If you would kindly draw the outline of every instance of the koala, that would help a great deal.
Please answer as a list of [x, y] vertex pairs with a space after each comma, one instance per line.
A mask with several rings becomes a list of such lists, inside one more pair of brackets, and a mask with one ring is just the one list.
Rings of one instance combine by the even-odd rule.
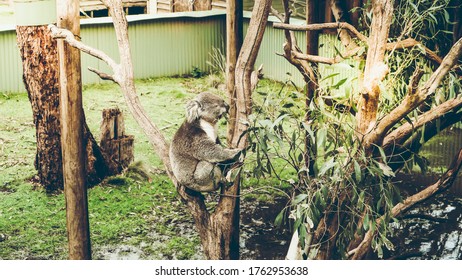
[[171, 143], [169, 153], [173, 172], [179, 183], [193, 190], [200, 192], [210, 192], [216, 190], [226, 182], [225, 175], [225, 167], [230, 165], [238, 160], [241, 150], [224, 148], [220, 143], [217, 136], [218, 120], [224, 116], [229, 110], [229, 105], [220, 97], [204, 91], [186, 104], [186, 119], [175, 134]]

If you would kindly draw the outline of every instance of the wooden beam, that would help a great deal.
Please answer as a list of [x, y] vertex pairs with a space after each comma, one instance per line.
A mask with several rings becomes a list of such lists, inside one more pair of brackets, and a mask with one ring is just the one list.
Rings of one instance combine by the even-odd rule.
[[[72, 47], [64, 41], [58, 40], [58, 46], [60, 73], [60, 81], [62, 129], [62, 133], [61, 137], [63, 158], [64, 188], [66, 203], [66, 209], [67, 225], [69, 248], [69, 259], [91, 259], [91, 248], [89, 227], [87, 194], [85, 180], [85, 153], [83, 139], [83, 118], [82, 95], [81, 72], [80, 51]], [[79, 36], [80, 32], [79, 11], [79, 0], [57, 0], [58, 27], [70, 30], [74, 35]]]

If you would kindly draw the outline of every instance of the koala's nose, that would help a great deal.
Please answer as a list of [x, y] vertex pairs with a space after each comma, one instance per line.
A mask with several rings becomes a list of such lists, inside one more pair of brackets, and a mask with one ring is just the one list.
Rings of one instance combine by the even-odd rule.
[[229, 112], [230, 106], [225, 102], [224, 101], [224, 106], [227, 114]]

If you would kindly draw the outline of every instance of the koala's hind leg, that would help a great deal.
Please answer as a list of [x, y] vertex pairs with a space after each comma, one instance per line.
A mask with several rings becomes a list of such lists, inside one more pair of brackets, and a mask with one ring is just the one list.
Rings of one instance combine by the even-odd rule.
[[192, 184], [192, 188], [198, 191], [204, 192], [208, 192], [216, 190], [220, 187], [223, 179], [222, 173], [221, 169], [214, 164], [209, 162], [204, 161], [200, 161], [197, 165], [194, 174], [194, 178], [195, 184]]

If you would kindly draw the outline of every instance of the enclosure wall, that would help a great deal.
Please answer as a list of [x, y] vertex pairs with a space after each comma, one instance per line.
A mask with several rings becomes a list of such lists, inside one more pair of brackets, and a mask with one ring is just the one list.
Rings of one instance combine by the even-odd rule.
[[[224, 55], [225, 25], [226, 12], [219, 10], [210, 11], [139, 15], [128, 16], [129, 24], [129, 34], [135, 74], [135, 78], [143, 78], [182, 75], [191, 73], [192, 69], [196, 67], [203, 71], [210, 71], [210, 65], [206, 62], [212, 60], [210, 56], [213, 48], [219, 48]], [[292, 80], [299, 86], [303, 86], [304, 82], [299, 72], [282, 57], [276, 54], [282, 52], [282, 46], [285, 40], [283, 31], [272, 28], [272, 23], [277, 21], [275, 17], [270, 17], [256, 65], [263, 64], [265, 77], [280, 81]], [[0, 26], [0, 92], [25, 92], [22, 80], [22, 67], [16, 41], [15, 26]], [[83, 42], [88, 45], [101, 50], [117, 60], [118, 54], [116, 38], [110, 18], [94, 18], [81, 20], [81, 37]], [[88, 66], [105, 71], [110, 72], [109, 68], [102, 62], [84, 53], [82, 59], [82, 77], [84, 85], [102, 82], [97, 76], [87, 70]], [[320, 39], [320, 55], [332, 56], [334, 49], [329, 47], [336, 42], [340, 49], [340, 43], [335, 36], [323, 35]], [[348, 69], [336, 69], [340, 74], [333, 79], [338, 80], [352, 74]], [[296, 32], [297, 39], [302, 49], [305, 41], [305, 32]], [[248, 27], [251, 13], [244, 11], [244, 30]], [[303, 20], [293, 19], [292, 24], [303, 24]], [[323, 67], [321, 72], [330, 73], [329, 69]]]
[[[140, 78], [181, 75], [190, 73], [194, 66], [204, 71], [208, 71], [210, 66], [206, 63], [213, 47], [223, 49], [225, 32], [225, 14], [221, 11], [208, 11], [206, 12], [194, 12], [167, 14], [128, 16], [129, 24], [129, 35], [135, 75], [136, 78]], [[0, 26], [0, 92], [25, 92], [22, 80], [22, 68], [16, 40], [15, 28], [12, 24], [8, 26]], [[85, 44], [101, 50], [118, 61], [118, 54], [117, 43], [111, 20], [107, 17], [81, 20], [81, 39]], [[102, 62], [85, 54], [82, 57], [82, 74], [83, 84], [97, 83], [102, 81], [95, 75], [87, 70], [89, 66], [109, 72], [109, 68]]]

